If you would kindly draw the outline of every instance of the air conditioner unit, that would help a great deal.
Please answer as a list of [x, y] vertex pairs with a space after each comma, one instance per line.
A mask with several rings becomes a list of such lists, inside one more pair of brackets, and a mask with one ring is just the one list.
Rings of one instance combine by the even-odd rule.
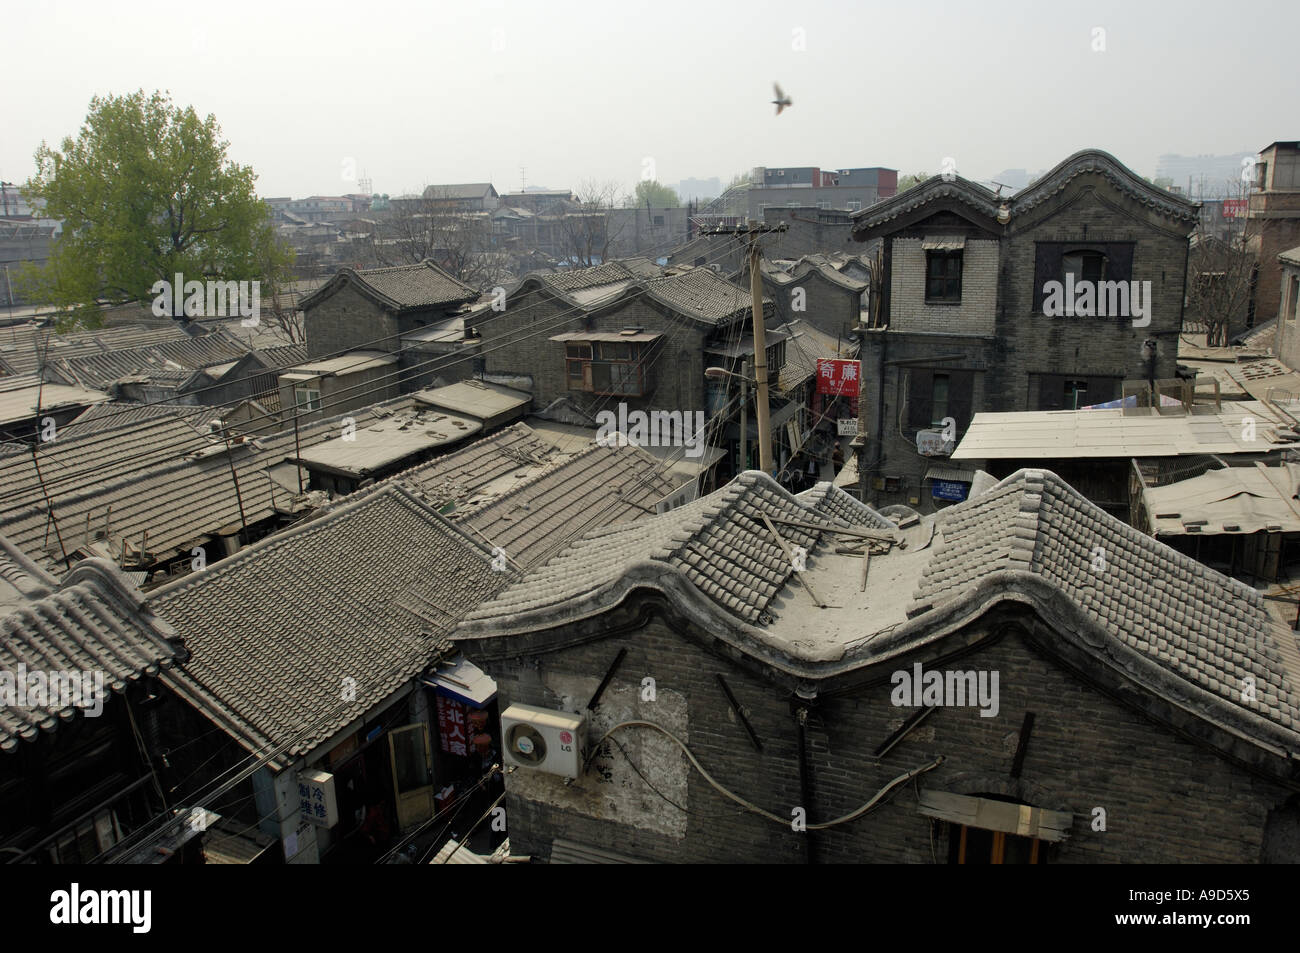
[[581, 775], [586, 756], [586, 717], [564, 712], [552, 711], [514, 703], [501, 714], [502, 746], [506, 764], [569, 778], [576, 778]]

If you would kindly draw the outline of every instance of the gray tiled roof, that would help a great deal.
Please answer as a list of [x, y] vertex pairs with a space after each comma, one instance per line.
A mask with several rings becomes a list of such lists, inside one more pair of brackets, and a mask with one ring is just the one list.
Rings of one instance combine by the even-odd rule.
[[[166, 417], [80, 434], [74, 428], [39, 449], [41, 470], [66, 547], [70, 552], [107, 531], [110, 550], [120, 554], [123, 541], [136, 549], [144, 542], [150, 555], [160, 558], [187, 551], [211, 534], [238, 532], [242, 513], [249, 524], [295, 510], [295, 499], [266, 475], [267, 470], [295, 456], [297, 446], [306, 449], [337, 435], [342, 416], [300, 425], [298, 437], [290, 430], [257, 436], [256, 441], [233, 441], [229, 458], [220, 437], [201, 434], [182, 418]], [[0, 531], [41, 564], [60, 557], [59, 542], [29, 453], [0, 456], [0, 484], [7, 488], [0, 498]], [[362, 430], [388, 409], [411, 405], [408, 397], [347, 412]], [[231, 458], [238, 477], [238, 490], [231, 474]]]
[[[975, 500], [942, 511], [938, 521], [944, 540], [921, 578], [911, 616], [963, 594], [995, 571], [1012, 570], [1035, 574], [1067, 598], [1107, 636], [1230, 704], [1244, 705], [1270, 721], [1300, 732], [1300, 687], [1295, 638], [1271, 616], [1260, 593], [1189, 558], [1107, 514], [1050, 472], [1021, 470]], [[1254, 678], [1258, 702], [1242, 702], [1244, 678]]]
[[[1166, 713], [1181, 711], [1216, 727], [1219, 749], [1250, 739], [1252, 761], [1300, 750], [1300, 650], [1288, 626], [1271, 615], [1261, 594], [1186, 557], [1105, 513], [1050, 472], [1022, 470], [970, 500], [924, 519], [913, 540], [928, 540], [883, 557], [882, 570], [914, 567], [889, 582], [891, 592], [915, 579], [912, 597], [901, 601], [896, 622], [872, 627], [873, 613], [861, 611], [862, 630], [836, 654], [810, 655], [796, 641], [782, 640], [781, 626], [807, 638], [809, 622], [779, 609], [794, 604], [787, 561], [757, 516], [767, 511], [790, 543], [806, 547], [812, 567], [817, 534], [780, 524], [781, 517], [882, 527], [884, 517], [837, 489], [817, 488], [793, 498], [763, 474], [745, 473], [716, 493], [663, 515], [591, 532], [468, 616], [454, 638], [470, 640], [546, 629], [611, 609], [637, 588], [658, 589], [675, 607], [741, 650], [808, 677], [830, 677], [933, 642], [934, 636], [956, 631], [1004, 600], [1026, 606], [1041, 620], [1036, 636], [1054, 640], [1055, 650], [1107, 679], [1140, 688], [1134, 699]], [[877, 590], [873, 598], [871, 605], [887, 609], [892, 593]]]
[[895, 524], [874, 509], [848, 493], [837, 489], [828, 481], [817, 485], [796, 495], [796, 499], [803, 504], [810, 507], [821, 517], [830, 522], [848, 526], [863, 526], [893, 531]]
[[[750, 313], [752, 297], [749, 291], [717, 275], [711, 268], [697, 267], [679, 274], [646, 280], [643, 286], [647, 296], [660, 300], [682, 313], [709, 323], [717, 323], [733, 316]], [[772, 304], [770, 297], [763, 296], [764, 306]]]
[[48, 328], [24, 325], [17, 327], [0, 329], [0, 359], [17, 374], [34, 373], [41, 364], [40, 355], [44, 354], [49, 362], [103, 354], [118, 350], [182, 341], [189, 338], [189, 334], [179, 326], [151, 327], [123, 326], [59, 334]]
[[72, 421], [60, 428], [60, 435], [80, 435], [96, 431], [115, 428], [161, 418], [180, 418], [189, 422], [193, 426], [200, 425], [213, 418], [222, 417], [223, 408], [182, 404], [110, 402], [90, 406]]
[[460, 281], [428, 260], [419, 264], [360, 270], [344, 268], [320, 288], [299, 302], [299, 308], [304, 310], [313, 307], [333, 294], [345, 284], [350, 283], [389, 310], [399, 313], [407, 311], [455, 305], [473, 301], [479, 297], [479, 291]]
[[638, 277], [620, 261], [610, 261], [598, 266], [575, 269], [535, 276], [548, 286], [563, 292], [571, 292], [629, 280]]
[[643, 450], [631, 445], [609, 446], [594, 446], [554, 465], [483, 507], [466, 514], [463, 521], [495, 546], [500, 546], [515, 564], [526, 569], [542, 563], [569, 540], [593, 528], [654, 516], [654, 504], [678, 487], [675, 482], [662, 475], [659, 461]]
[[[750, 312], [751, 291], [724, 279], [709, 268], [689, 268], [673, 274], [663, 274], [663, 269], [645, 259], [614, 260], [597, 266], [556, 273], [527, 275], [520, 284], [535, 281], [564, 297], [572, 306], [593, 309], [615, 304], [624, 299], [640, 295], [655, 300], [684, 315], [709, 324], [715, 324]], [[609, 285], [609, 293], [592, 297], [593, 290]], [[772, 298], [764, 296], [765, 311], [771, 311]]]
[[[293, 529], [260, 542], [207, 569], [154, 591], [148, 604], [184, 637], [192, 658], [166, 676], [167, 683], [251, 746], [286, 746], [285, 761], [308, 752], [359, 718], [447, 652], [446, 635], [467, 609], [490, 597], [512, 574], [492, 571], [492, 554], [399, 486], [387, 485], [381, 491], [348, 502]], [[355, 702], [341, 700], [345, 677], [355, 679]]]
[[[616, 604], [632, 586], [632, 567], [640, 565], [650, 573], [676, 573], [723, 610], [753, 625], [761, 622], [768, 603], [783, 588], [793, 571], [788, 557], [767, 531], [761, 517], [827, 522], [828, 527], [837, 522], [813, 508], [815, 504], [827, 509], [843, 504], [797, 500], [765, 474], [749, 470], [714, 493], [660, 515], [588, 532], [537, 570], [467, 617], [473, 624], [509, 618], [515, 623], [543, 619], [567, 602], [584, 613]], [[822, 533], [783, 524], [780, 531], [787, 542], [810, 550]], [[832, 487], [826, 493], [846, 497], [843, 491]]]
[[495, 191], [490, 183], [466, 183], [435, 185], [428, 186], [424, 191], [424, 197], [436, 200], [452, 200], [475, 199], [483, 198], [490, 191]]
[[[118, 569], [100, 558], [79, 562], [60, 582], [39, 568], [0, 536], [0, 671], [17, 675], [20, 663], [27, 672], [102, 672], [104, 689], [120, 692], [143, 676], [157, 674], [183, 652], [174, 630], [144, 606], [143, 597]], [[0, 705], [0, 752], [14, 749], [21, 740], [34, 741], [41, 731], [55, 730], [60, 722], [73, 719], [81, 709], [69, 704], [35, 706]]]
[[556, 456], [553, 446], [540, 438], [526, 425], [518, 423], [419, 466], [403, 471], [386, 482], [400, 481], [431, 506], [439, 508], [451, 503], [458, 509], [488, 485], [516, 471], [548, 462]]
[[143, 376], [151, 379], [180, 380], [189, 377], [193, 371], [204, 366], [237, 360], [249, 352], [249, 347], [221, 328], [203, 335], [103, 353], [66, 358], [51, 359], [50, 366], [69, 382], [103, 390], [114, 382], [129, 377]]

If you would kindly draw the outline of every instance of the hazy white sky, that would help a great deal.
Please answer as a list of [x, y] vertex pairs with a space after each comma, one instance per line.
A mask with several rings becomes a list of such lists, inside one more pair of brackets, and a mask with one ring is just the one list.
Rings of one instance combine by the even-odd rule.
[[[737, 2], [656, 0], [424, 2], [400, 0], [190, 3], [167, 0], [39, 0], [6, 7], [4, 133], [0, 140], [0, 178], [21, 183], [33, 172], [32, 153], [43, 138], [54, 145], [79, 129], [92, 95], [158, 88], [220, 121], [234, 160], [254, 166], [262, 196], [355, 192], [347, 160], [373, 180], [374, 191], [398, 194], [435, 182], [492, 181], [500, 191], [519, 189], [524, 166], [528, 184], [573, 188], [585, 179], [616, 180], [629, 192], [649, 159], [659, 181], [729, 176], [757, 165], [880, 166], [936, 172], [947, 155], [968, 178], [986, 178], [1005, 168], [1045, 169], [1082, 147], [1102, 147], [1143, 175], [1153, 175], [1158, 155], [1254, 152], [1275, 139], [1300, 139], [1295, 110], [1300, 83], [1295, 50], [1300, 4], [1267, 0], [1238, 4], [1197, 0], [1100, 2]], [[770, 105], [772, 80], [779, 80], [795, 104], [778, 118]], [[1095, 26], [1105, 29], [1105, 52], [1093, 52]]]

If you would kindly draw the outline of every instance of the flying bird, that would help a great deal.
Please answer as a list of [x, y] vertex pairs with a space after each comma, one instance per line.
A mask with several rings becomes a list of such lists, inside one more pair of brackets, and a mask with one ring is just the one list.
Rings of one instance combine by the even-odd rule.
[[776, 105], [776, 115], [780, 115], [784, 108], [792, 105], [792, 100], [784, 94], [778, 83], [774, 82], [774, 90], [777, 98], [771, 102]]

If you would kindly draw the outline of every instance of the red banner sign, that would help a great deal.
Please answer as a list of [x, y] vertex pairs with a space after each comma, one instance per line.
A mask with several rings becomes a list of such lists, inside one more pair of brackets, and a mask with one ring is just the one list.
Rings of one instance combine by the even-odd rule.
[[459, 702], [438, 694], [436, 700], [441, 750], [450, 754], [465, 756], [469, 753], [468, 747], [466, 706]]
[[1247, 200], [1243, 199], [1228, 199], [1223, 201], [1223, 206], [1222, 213], [1224, 218], [1235, 218], [1244, 217], [1247, 212]]
[[817, 359], [817, 382], [816, 393], [823, 394], [857, 397], [859, 390], [859, 362], [853, 360]]

